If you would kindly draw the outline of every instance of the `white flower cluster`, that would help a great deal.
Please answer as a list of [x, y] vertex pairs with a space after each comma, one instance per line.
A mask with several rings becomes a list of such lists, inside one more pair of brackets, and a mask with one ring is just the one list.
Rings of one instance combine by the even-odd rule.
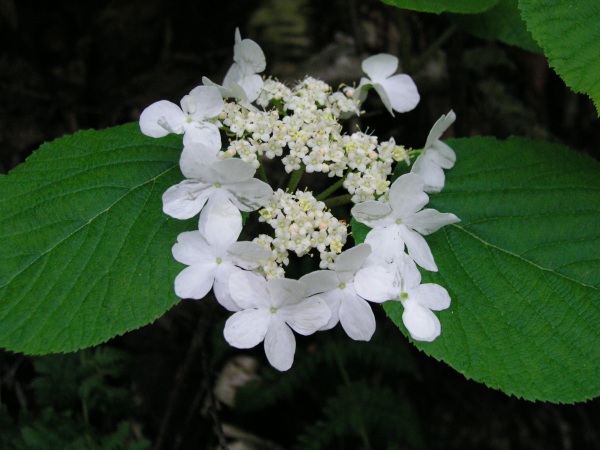
[[[260, 215], [259, 220], [267, 223], [274, 229], [275, 235], [274, 239], [270, 240], [264, 234], [254, 241], [264, 245], [268, 243], [272, 249], [273, 261], [280, 265], [289, 265], [289, 251], [294, 252], [297, 256], [301, 257], [309, 253], [312, 249], [316, 249], [320, 254], [320, 268], [332, 268], [335, 259], [346, 243], [347, 237], [347, 228], [345, 223], [340, 221], [327, 210], [324, 202], [317, 201], [309, 191], [298, 191], [294, 194], [290, 194], [279, 189], [274, 194], [269, 204], [259, 211]], [[283, 275], [282, 271], [278, 271], [277, 276]], [[267, 279], [275, 275], [268, 273]]]
[[[442, 332], [438, 317], [432, 312], [450, 307], [450, 296], [442, 286], [422, 283], [417, 264], [427, 270], [438, 270], [424, 236], [459, 220], [456, 216], [422, 208], [429, 202], [426, 192], [440, 192], [445, 182], [444, 170], [453, 167], [456, 158], [453, 150], [439, 139], [456, 118], [452, 112], [435, 123], [422, 152], [413, 152], [391, 140], [380, 143], [376, 136], [361, 132], [345, 133], [340, 120], [358, 114], [369, 89], [375, 90], [390, 113], [409, 111], [417, 105], [420, 94], [409, 75], [395, 74], [399, 62], [393, 55], [377, 55], [364, 60], [362, 68], [369, 77], [361, 79], [357, 88], [345, 87], [335, 93], [327, 83], [309, 76], [292, 87], [259, 75], [267, 66], [260, 46], [235, 31], [234, 62], [221, 86], [203, 77], [203, 85], [195, 88], [177, 105], [164, 99], [148, 106], [139, 117], [142, 133], [157, 138], [173, 133], [184, 135], [179, 167], [185, 179], [163, 193], [163, 212], [182, 221], [199, 215], [197, 228], [179, 235], [172, 251], [176, 260], [187, 266], [175, 279], [175, 293], [182, 298], [201, 299], [212, 289], [218, 302], [234, 313], [225, 323], [224, 338], [236, 348], [251, 348], [263, 342], [268, 361], [280, 371], [292, 367], [296, 344], [292, 330], [303, 335], [332, 328], [339, 322], [351, 339], [369, 341], [375, 330], [375, 318], [368, 302], [399, 301], [404, 307], [403, 320], [413, 339], [432, 341]], [[351, 215], [371, 229], [364, 243], [345, 250], [348, 234], [346, 222], [335, 218], [324, 200], [343, 186], [349, 195], [337, 197], [337, 204], [354, 202]], [[320, 253], [319, 269], [304, 275], [298, 280], [285, 278], [285, 267], [290, 265], [290, 251], [298, 257]], [[309, 190], [295, 189], [303, 172], [323, 173], [339, 179], [317, 197]], [[287, 190], [271, 189], [264, 160], [280, 158], [286, 173], [292, 173]], [[239, 241], [245, 221], [268, 224], [274, 232], [260, 234], [249, 241]], [[418, 154], [410, 172], [390, 182], [394, 166], [410, 167], [410, 157]], [[258, 215], [241, 216], [258, 210]], [[261, 180], [254, 178], [258, 169]]]

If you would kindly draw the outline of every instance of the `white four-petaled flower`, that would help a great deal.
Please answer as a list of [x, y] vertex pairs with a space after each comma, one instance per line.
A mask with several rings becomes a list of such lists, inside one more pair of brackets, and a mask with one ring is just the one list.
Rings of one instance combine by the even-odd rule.
[[421, 209], [429, 202], [429, 197], [423, 190], [424, 183], [421, 177], [416, 174], [409, 173], [401, 176], [390, 187], [388, 202], [376, 201], [368, 201], [355, 205], [352, 209], [352, 214], [356, 220], [373, 228], [368, 234], [365, 242], [371, 245], [374, 254], [379, 255], [387, 263], [394, 262], [404, 251], [404, 245], [408, 248], [408, 253], [419, 266], [431, 271], [437, 271], [437, 267], [430, 249], [422, 235], [427, 235], [436, 231], [443, 226], [461, 221], [452, 213], [441, 213], [433, 209]]
[[349, 337], [355, 340], [369, 341], [375, 331], [376, 324], [374, 315], [368, 303], [355, 292], [354, 279], [356, 273], [363, 265], [371, 252], [370, 246], [366, 244], [361, 244], [342, 253], [338, 256], [334, 264], [333, 270], [325, 270], [315, 271], [303, 276], [300, 280], [306, 285], [307, 295], [318, 294], [327, 304], [331, 310], [331, 317], [328, 323], [323, 326], [321, 330], [332, 329], [339, 321]]
[[224, 106], [223, 100], [217, 88], [204, 86], [200, 86], [193, 89], [190, 93], [182, 98], [180, 107], [170, 101], [164, 100], [156, 102], [149, 106], [142, 112], [139, 122], [142, 133], [151, 137], [163, 137], [170, 133], [184, 134], [183, 142], [185, 146], [193, 142], [201, 143], [216, 151], [221, 148], [221, 139], [218, 127], [208, 120], [219, 115]]
[[419, 101], [420, 97], [416, 86], [411, 77], [405, 74], [398, 74], [394, 75], [398, 67], [398, 58], [392, 55], [386, 54], [378, 54], [365, 59], [362, 64], [362, 69], [370, 78], [362, 78], [356, 91], [358, 92], [360, 103], [366, 98], [368, 86], [372, 86], [376, 90], [385, 106], [393, 117], [394, 115], [393, 111], [402, 112], [406, 112], [415, 108]]
[[180, 161], [180, 169], [187, 179], [174, 186], [170, 187], [163, 195], [163, 212], [177, 219], [188, 219], [199, 213], [206, 204], [213, 205], [222, 202], [231, 202], [240, 211], [253, 211], [268, 203], [273, 191], [269, 185], [253, 177], [256, 171], [251, 165], [239, 159], [218, 160], [214, 152], [210, 148], [199, 146], [189, 146], [184, 148]]
[[410, 171], [421, 175], [424, 181], [424, 191], [430, 193], [437, 193], [441, 191], [445, 183], [445, 175], [443, 169], [449, 169], [453, 167], [456, 160], [456, 155], [452, 148], [439, 139], [442, 135], [456, 119], [455, 113], [451, 111], [446, 115], [442, 115], [436, 122], [431, 129], [424, 147], [421, 154], [416, 159]]
[[263, 83], [262, 77], [258, 73], [264, 71], [266, 66], [266, 61], [264, 53], [258, 44], [252, 40], [248, 39], [242, 39], [238, 28], [235, 33], [234, 58], [234, 62], [228, 71], [221, 87], [204, 76], [202, 80], [204, 85], [217, 87], [223, 98], [232, 97], [240, 99], [240, 104], [251, 109], [255, 109], [250, 103], [256, 100], [260, 93]]
[[181, 233], [178, 237], [177, 242], [173, 247], [172, 252], [176, 260], [189, 266], [180, 273], [175, 280], [175, 293], [182, 298], [201, 299], [213, 288], [217, 299], [227, 310], [236, 311], [240, 309], [231, 298], [229, 291], [228, 280], [232, 274], [245, 269], [255, 269], [270, 257], [270, 252], [259, 245], [251, 242], [236, 242], [242, 229], [242, 221], [238, 211], [231, 203], [225, 202], [214, 206], [210, 211], [203, 211], [200, 221], [199, 230]]
[[328, 322], [331, 313], [325, 302], [318, 297], [304, 298], [304, 285], [298, 281], [284, 278], [267, 280], [256, 274], [248, 272], [240, 272], [232, 275], [229, 280], [229, 287], [232, 298], [242, 310], [232, 315], [225, 324], [224, 337], [231, 346], [244, 349], [254, 347], [264, 340], [265, 353], [272, 366], [281, 371], [289, 370], [293, 362], [296, 344], [292, 329], [302, 335], [312, 334]]
[[370, 301], [379, 302], [390, 300], [400, 301], [404, 308], [402, 319], [404, 324], [414, 339], [421, 341], [433, 341], [441, 334], [441, 325], [439, 320], [432, 310], [437, 311], [447, 309], [450, 305], [450, 297], [446, 289], [436, 284], [420, 284], [421, 276], [413, 260], [404, 253], [396, 261], [395, 265], [381, 266], [369, 266], [362, 269], [355, 276], [355, 288], [358, 294]]

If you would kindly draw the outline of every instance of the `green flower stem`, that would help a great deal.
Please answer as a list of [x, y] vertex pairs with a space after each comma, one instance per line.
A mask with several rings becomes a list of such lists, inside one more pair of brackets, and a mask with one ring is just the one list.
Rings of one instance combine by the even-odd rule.
[[344, 194], [346, 195], [342, 195], [335, 197], [330, 198], [325, 201], [325, 203], [329, 209], [330, 208], [331, 208], [351, 203], [351, 195], [349, 194]]
[[341, 178], [328, 188], [318, 195], [316, 197], [317, 200], [322, 201], [326, 199], [337, 190], [342, 186], [345, 179], [345, 177]]
[[[457, 25], [452, 25], [435, 41], [423, 52], [421, 53], [419, 57], [413, 59], [412, 63], [406, 64], [406, 72], [414, 73], [421, 69], [436, 52], [444, 43], [450, 39], [457, 29]], [[402, 62], [407, 62], [411, 59], [406, 59]]]
[[268, 184], [268, 180], [267, 175], [265, 170], [264, 165], [261, 164], [258, 169], [259, 176], [262, 181]]
[[293, 193], [295, 192], [301, 178], [304, 172], [305, 167], [303, 163], [300, 169], [292, 172], [292, 174], [290, 180], [286, 189], [286, 192], [294, 194]]

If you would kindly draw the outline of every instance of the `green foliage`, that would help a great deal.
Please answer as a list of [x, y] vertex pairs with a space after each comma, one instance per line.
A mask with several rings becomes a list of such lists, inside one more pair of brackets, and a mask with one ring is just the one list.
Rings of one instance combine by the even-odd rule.
[[[374, 448], [391, 450], [396, 449], [415, 449], [424, 448], [419, 427], [418, 416], [407, 398], [387, 387], [374, 386], [363, 381], [359, 381], [340, 386], [332, 397], [328, 398], [323, 409], [324, 419], [308, 427], [300, 437], [295, 448], [299, 450], [325, 450], [333, 448]], [[363, 446], [357, 447], [356, 443], [362, 440]], [[339, 444], [346, 441], [345, 446]]]
[[[446, 227], [427, 238], [439, 268], [439, 273], [423, 272], [423, 282], [436, 282], [447, 288], [452, 298], [452, 306], [439, 314], [442, 325], [442, 335], [432, 343], [416, 342], [417, 346], [428, 354], [446, 362], [467, 377], [526, 399], [569, 403], [592, 398], [600, 394], [600, 333], [597, 326], [600, 320], [600, 259], [598, 253], [600, 242], [600, 180], [598, 176], [600, 164], [588, 157], [561, 146], [515, 137], [502, 142], [488, 137], [453, 140], [449, 143], [457, 151], [458, 163], [448, 174], [443, 192], [432, 197], [429, 206], [443, 212], [452, 211], [461, 219], [460, 223]], [[395, 323], [408, 335], [402, 324], [402, 306], [396, 302], [387, 302], [384, 308]], [[365, 230], [353, 229], [355, 237], [364, 235]]]
[[315, 335], [316, 351], [308, 351], [299, 346], [294, 364], [289, 371], [279, 372], [269, 367], [264, 371], [260, 383], [251, 384], [239, 391], [236, 403], [239, 411], [253, 411], [267, 408], [275, 405], [283, 400], [290, 399], [322, 377], [324, 371], [338, 372], [340, 364], [357, 373], [368, 373], [369, 368], [376, 368], [388, 374], [398, 375], [407, 374], [417, 375], [416, 367], [406, 343], [397, 333], [390, 335], [378, 330], [369, 343], [351, 341], [339, 329], [328, 333]]
[[125, 372], [127, 355], [112, 348], [103, 347], [76, 353], [37, 357], [33, 361], [37, 376], [31, 384], [38, 413], [28, 411], [21, 414], [18, 421], [13, 422], [4, 407], [0, 407], [0, 427], [3, 431], [0, 437], [0, 448], [36, 450], [58, 449], [77, 450], [142, 450], [150, 447], [146, 439], [136, 439], [132, 437], [130, 422], [123, 419], [129, 412], [131, 402], [129, 389], [114, 385]]
[[422, 12], [439, 13], [445, 12], [466, 13], [479, 13], [487, 10], [497, 4], [499, 0], [480, 0], [476, 1], [470, 0], [456, 0], [452, 1], [442, 0], [381, 0], [385, 3], [389, 4], [398, 8], [409, 9]]
[[272, 427], [278, 427], [273, 412], [283, 404], [288, 404], [294, 408], [294, 414], [287, 415], [280, 426], [285, 428], [285, 436], [296, 436], [296, 449], [357, 449], [357, 442], [370, 443], [370, 448], [422, 448], [422, 438], [418, 416], [413, 409], [413, 401], [407, 385], [420, 375], [408, 343], [394, 327], [379, 326], [370, 343], [351, 341], [339, 327], [326, 333], [319, 333], [307, 339], [311, 343], [298, 346], [294, 366], [287, 372], [279, 372], [267, 365], [261, 372], [259, 380], [243, 387], [236, 393], [235, 412], [255, 419], [261, 414], [265, 415]]
[[480, 14], [453, 15], [452, 20], [460, 26], [466, 29], [476, 36], [493, 41], [497, 40], [504, 43], [517, 46], [533, 52], [541, 52], [541, 50], [528, 31], [518, 8], [518, 0], [500, 0], [497, 5], [486, 11]]
[[182, 140], [176, 136], [157, 140], [142, 136], [136, 123], [100, 131], [85, 131], [45, 144], [24, 163], [0, 179], [0, 287], [0, 345], [9, 349], [34, 354], [74, 350], [103, 342], [112, 337], [153, 321], [178, 301], [173, 291], [173, 279], [180, 268], [171, 256], [170, 250], [176, 237], [189, 223], [171, 219], [162, 213], [161, 194], [181, 179], [178, 163]]
[[591, 97], [600, 113], [600, 40], [600, 3], [596, 0], [519, 0], [519, 6], [528, 29], [547, 57], [550, 65], [574, 92], [585, 93]]

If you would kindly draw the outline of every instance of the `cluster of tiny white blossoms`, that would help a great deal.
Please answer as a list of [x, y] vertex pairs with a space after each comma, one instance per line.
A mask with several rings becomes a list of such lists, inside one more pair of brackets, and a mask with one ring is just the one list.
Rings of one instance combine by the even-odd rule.
[[[409, 150], [392, 140], [380, 142], [377, 136], [359, 131], [347, 134], [340, 121], [358, 115], [369, 90], [375, 89], [389, 113], [411, 111], [419, 102], [418, 90], [409, 75], [397, 74], [398, 58], [383, 53], [363, 60], [362, 69], [368, 75], [355, 87], [343, 86], [336, 92], [327, 83], [309, 76], [292, 86], [258, 75], [266, 69], [265, 57], [257, 42], [242, 38], [236, 29], [233, 63], [220, 86], [205, 77], [202, 84], [181, 99], [180, 106], [164, 99], [151, 105], [140, 114], [141, 132], [156, 139], [171, 133], [184, 135], [179, 167], [185, 179], [163, 193], [163, 212], [182, 221], [198, 215], [198, 227], [179, 235], [172, 251], [174, 258], [186, 266], [175, 279], [175, 292], [180, 298], [201, 299], [212, 290], [218, 302], [234, 314], [225, 322], [224, 337], [234, 348], [251, 348], [263, 342], [268, 362], [281, 371], [292, 367], [296, 343], [292, 330], [303, 335], [332, 328], [339, 322], [351, 339], [369, 341], [375, 330], [375, 318], [369, 302], [399, 301], [403, 306], [403, 321], [414, 340], [432, 341], [441, 334], [441, 323], [433, 312], [450, 307], [450, 297], [445, 288], [435, 284], [422, 284], [418, 266], [431, 271], [439, 270], [424, 236], [459, 220], [455, 215], [422, 208], [429, 202], [428, 193], [440, 192], [445, 182], [444, 170], [455, 165], [455, 152], [439, 139], [456, 118], [452, 111], [435, 123], [422, 151]], [[364, 243], [346, 249], [348, 233], [346, 221], [337, 219], [327, 205], [355, 203], [350, 212], [354, 219], [370, 228]], [[285, 277], [292, 253], [298, 258], [319, 253], [319, 268], [296, 280]], [[309, 189], [296, 189], [304, 172], [326, 174], [325, 179], [335, 179], [332, 185], [317, 195]], [[285, 171], [275, 169], [278, 185], [282, 171], [290, 175], [287, 189], [272, 190], [267, 169], [281, 163]], [[397, 167], [411, 171], [390, 181]], [[343, 188], [347, 193], [330, 197]], [[410, 167], [411, 157], [418, 156]]]

